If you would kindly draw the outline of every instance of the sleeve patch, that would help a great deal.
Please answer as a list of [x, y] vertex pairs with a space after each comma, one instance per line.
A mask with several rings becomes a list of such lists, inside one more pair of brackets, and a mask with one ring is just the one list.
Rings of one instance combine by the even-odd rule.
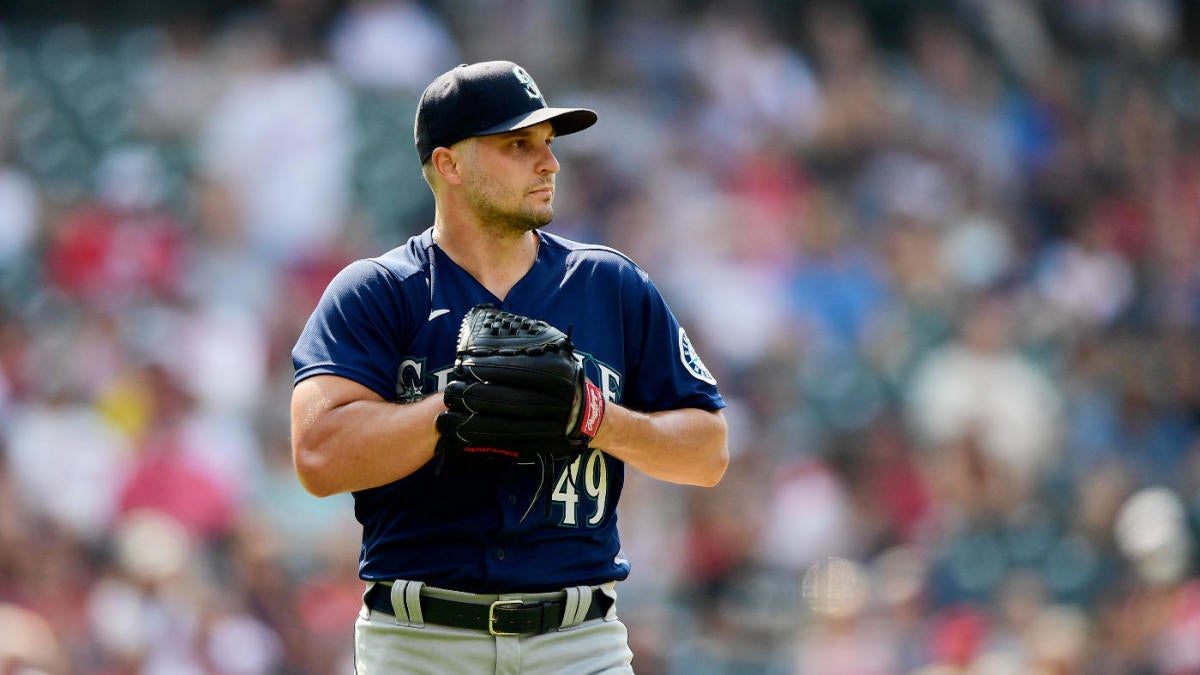
[[679, 355], [682, 362], [686, 369], [696, 378], [711, 385], [716, 385], [716, 380], [704, 364], [688, 338], [684, 329], [680, 326], [678, 334], [679, 348]]

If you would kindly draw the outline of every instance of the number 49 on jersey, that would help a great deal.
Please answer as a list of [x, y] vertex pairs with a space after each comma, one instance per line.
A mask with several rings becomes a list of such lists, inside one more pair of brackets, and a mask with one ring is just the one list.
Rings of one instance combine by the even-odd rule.
[[557, 478], [551, 496], [552, 503], [562, 507], [559, 525], [569, 527], [578, 527], [582, 524], [591, 527], [597, 526], [604, 520], [608, 488], [607, 464], [602, 451], [598, 448], [593, 448], [588, 454], [579, 456], [572, 462], [565, 466]]

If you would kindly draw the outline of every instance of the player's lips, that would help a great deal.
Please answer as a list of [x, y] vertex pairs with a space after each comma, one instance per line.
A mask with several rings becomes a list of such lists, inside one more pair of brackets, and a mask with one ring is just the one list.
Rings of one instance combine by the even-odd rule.
[[545, 186], [529, 191], [531, 195], [547, 197], [553, 196], [554, 192], [554, 186]]

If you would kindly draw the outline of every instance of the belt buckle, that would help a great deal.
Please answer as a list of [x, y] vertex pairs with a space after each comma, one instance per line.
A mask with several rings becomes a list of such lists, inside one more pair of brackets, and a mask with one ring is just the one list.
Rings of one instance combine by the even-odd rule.
[[516, 636], [521, 634], [518, 632], [507, 632], [497, 631], [495, 627], [497, 618], [496, 611], [498, 606], [517, 605], [521, 605], [525, 603], [519, 599], [509, 599], [505, 600], [498, 600], [491, 603], [489, 607], [488, 618], [488, 631], [491, 636]]

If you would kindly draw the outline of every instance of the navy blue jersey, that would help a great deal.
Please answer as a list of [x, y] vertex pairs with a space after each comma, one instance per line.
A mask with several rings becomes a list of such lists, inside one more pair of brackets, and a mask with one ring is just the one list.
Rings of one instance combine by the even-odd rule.
[[[571, 334], [588, 376], [612, 402], [643, 412], [692, 407], [715, 411], [725, 406], [713, 380], [650, 278], [630, 260], [608, 247], [579, 244], [541, 231], [535, 264], [501, 302], [435, 246], [429, 229], [381, 257], [352, 262], [331, 281], [293, 350], [296, 382], [317, 374], [331, 374], [360, 382], [391, 402], [410, 403], [445, 387], [453, 367], [458, 328], [466, 312], [477, 304], [492, 303], [508, 311], [544, 320]], [[538, 465], [490, 461], [449, 461], [437, 472], [433, 461], [400, 481], [354, 493], [356, 516], [364, 527], [359, 575], [366, 580], [410, 579], [468, 592], [534, 592], [627, 578], [629, 566], [620, 551], [616, 511], [624, 480], [624, 463], [598, 449], [590, 449], [572, 463], [558, 462], [548, 478]]]

